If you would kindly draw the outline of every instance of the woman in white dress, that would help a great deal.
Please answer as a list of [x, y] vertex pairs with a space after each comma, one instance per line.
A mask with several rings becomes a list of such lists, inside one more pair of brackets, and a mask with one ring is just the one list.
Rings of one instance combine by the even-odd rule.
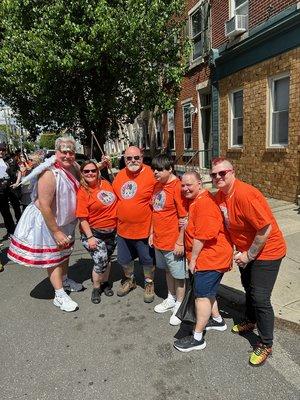
[[[78, 310], [78, 304], [71, 299], [64, 290], [80, 291], [83, 286], [67, 277], [68, 265], [74, 242], [74, 233], [77, 221], [75, 214], [76, 208], [76, 195], [79, 185], [79, 170], [75, 160], [75, 140], [71, 137], [61, 137], [56, 140], [55, 146], [56, 152], [51, 161], [46, 162], [49, 167], [44, 170], [38, 178], [35, 199], [24, 211], [12, 238], [8, 253], [10, 259], [22, 265], [47, 269], [48, 275], [55, 292], [54, 305], [67, 312]], [[34, 178], [41, 170], [40, 166], [32, 172]]]

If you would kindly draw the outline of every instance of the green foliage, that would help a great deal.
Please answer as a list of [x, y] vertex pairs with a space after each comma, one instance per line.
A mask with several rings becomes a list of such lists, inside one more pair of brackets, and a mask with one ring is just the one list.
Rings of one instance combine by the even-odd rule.
[[55, 149], [55, 141], [57, 138], [59, 136], [54, 133], [43, 133], [40, 138], [39, 141], [39, 147], [42, 149]]
[[29, 141], [25, 141], [23, 144], [24, 148], [26, 149], [27, 153], [30, 153], [35, 151], [35, 147], [34, 143], [33, 143]]
[[182, 38], [182, 23], [179, 17], [184, 4], [182, 0], [67, 0], [0, 0], [2, 4], [0, 14], [1, 34], [0, 63], [0, 93], [5, 101], [17, 112], [24, 126], [33, 133], [38, 125], [57, 129], [67, 128], [83, 130], [88, 137], [93, 130], [100, 141], [104, 141], [107, 132], [113, 133], [119, 121], [125, 122], [132, 119], [143, 109], [152, 110], [156, 105], [161, 110], [166, 110], [172, 107], [178, 95], [180, 84], [186, 65], [185, 59], [188, 49], [186, 40]]

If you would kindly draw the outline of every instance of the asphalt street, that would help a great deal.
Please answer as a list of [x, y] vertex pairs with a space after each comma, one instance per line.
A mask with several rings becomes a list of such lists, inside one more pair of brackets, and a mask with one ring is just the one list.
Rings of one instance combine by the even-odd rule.
[[[163, 275], [156, 275], [156, 291], [158, 295], [153, 304], [144, 304], [143, 299], [143, 289], [139, 287], [124, 298], [102, 296], [102, 301], [98, 306], [90, 302], [91, 286], [90, 275], [92, 263], [78, 240], [71, 261], [70, 276], [84, 283], [86, 289], [79, 293], [72, 293], [71, 297], [79, 303], [80, 309], [73, 313], [64, 313], [52, 305], [53, 293], [44, 270], [31, 270], [11, 263], [5, 264], [5, 270], [0, 275], [0, 288], [1, 298], [0, 323], [1, 371], [0, 375], [1, 399], [59, 400], [64, 399], [107, 400], [114, 399], [135, 400], [204, 399], [208, 400], [247, 399], [298, 400], [300, 396], [300, 381], [299, 326], [276, 321], [276, 338], [273, 355], [263, 367], [255, 368], [248, 365], [248, 358], [251, 346], [256, 340], [255, 333], [244, 337], [232, 335], [229, 328], [226, 332], [209, 331], [206, 335], [207, 346], [205, 350], [182, 353], [173, 348], [174, 337], [179, 337], [189, 331], [189, 326], [179, 328], [170, 326], [168, 322], [170, 314], [155, 314], [152, 309], [166, 292]], [[220, 306], [228, 327], [240, 317], [239, 308], [221, 298]], [[113, 278], [117, 281], [121, 278], [119, 266], [113, 262]], [[115, 292], [119, 282], [115, 282], [114, 286]]]

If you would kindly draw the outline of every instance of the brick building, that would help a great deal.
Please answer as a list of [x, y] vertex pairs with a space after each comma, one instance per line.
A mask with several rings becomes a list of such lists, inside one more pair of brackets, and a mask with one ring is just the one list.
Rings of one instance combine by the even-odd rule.
[[295, 201], [300, 192], [300, 8], [300, 2], [289, 0], [206, 0], [196, 1], [188, 0], [186, 13], [188, 32], [193, 47], [188, 71], [182, 83], [182, 90], [176, 106], [162, 120], [157, 131], [161, 143], [163, 131], [164, 141], [173, 155], [179, 170], [189, 166], [197, 166], [205, 177], [208, 170], [211, 157], [220, 155], [228, 157], [233, 163], [240, 178], [256, 186], [266, 195], [285, 200]]

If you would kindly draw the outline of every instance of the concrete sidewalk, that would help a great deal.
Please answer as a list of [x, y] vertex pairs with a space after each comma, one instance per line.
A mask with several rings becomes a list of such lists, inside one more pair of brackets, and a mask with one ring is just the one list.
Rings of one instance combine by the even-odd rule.
[[[274, 199], [268, 199], [270, 205], [287, 243], [287, 255], [282, 262], [279, 273], [272, 295], [272, 303], [274, 307], [275, 317], [283, 319], [295, 323], [300, 324], [300, 211], [298, 206], [292, 203], [287, 202]], [[220, 295], [234, 303], [240, 304], [245, 302], [243, 289], [240, 280], [240, 275], [238, 269], [234, 268], [233, 270], [225, 274], [222, 282], [222, 286], [220, 290]]]

